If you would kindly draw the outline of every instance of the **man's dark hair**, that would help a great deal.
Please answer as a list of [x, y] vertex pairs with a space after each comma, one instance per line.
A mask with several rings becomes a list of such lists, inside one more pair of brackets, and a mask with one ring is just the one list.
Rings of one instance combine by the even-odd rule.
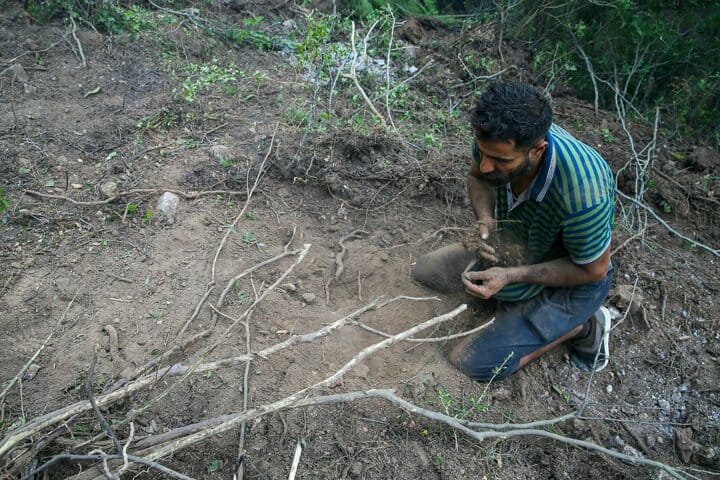
[[471, 113], [471, 124], [477, 137], [481, 140], [495, 141], [500, 140], [514, 140], [517, 148], [529, 148], [546, 135], [552, 121], [552, 109], [549, 100], [532, 86], [517, 82], [496, 82], [491, 85], [481, 96]]

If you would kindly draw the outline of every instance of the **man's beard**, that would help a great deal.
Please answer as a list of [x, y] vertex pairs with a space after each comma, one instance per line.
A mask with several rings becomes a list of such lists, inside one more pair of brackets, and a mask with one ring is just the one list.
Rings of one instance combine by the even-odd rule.
[[514, 179], [521, 177], [527, 174], [532, 170], [533, 166], [528, 153], [526, 153], [524, 157], [524, 162], [514, 170], [506, 174], [502, 174], [498, 172], [492, 172], [481, 176], [482, 180], [496, 187], [505, 185]]

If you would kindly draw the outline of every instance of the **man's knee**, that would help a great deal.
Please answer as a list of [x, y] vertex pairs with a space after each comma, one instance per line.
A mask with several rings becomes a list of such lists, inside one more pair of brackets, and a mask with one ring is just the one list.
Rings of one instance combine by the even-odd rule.
[[463, 287], [460, 276], [467, 264], [474, 259], [474, 255], [466, 250], [459, 244], [452, 244], [421, 256], [417, 260], [412, 270], [412, 275], [413, 279], [420, 283], [443, 293], [450, 293], [462, 291]]
[[472, 379], [477, 381], [486, 382], [503, 379], [516, 372], [519, 367], [519, 363], [514, 352], [510, 351], [500, 351], [496, 349], [475, 345], [471, 342], [462, 341], [453, 347], [450, 352], [448, 358], [450, 362], [453, 366]]

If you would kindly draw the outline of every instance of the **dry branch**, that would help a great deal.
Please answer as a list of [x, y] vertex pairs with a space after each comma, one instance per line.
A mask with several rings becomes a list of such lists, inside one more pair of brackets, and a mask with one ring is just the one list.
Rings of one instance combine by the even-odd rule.
[[49, 194], [27, 189], [22, 192], [25, 194], [41, 198], [47, 198], [61, 200], [77, 205], [84, 206], [94, 206], [108, 204], [113, 202], [125, 196], [134, 195], [150, 195], [165, 192], [170, 192], [188, 200], [193, 200], [203, 196], [224, 194], [222, 195], [246, 195], [246, 192], [240, 191], [218, 190], [192, 192], [187, 192], [172, 188], [154, 188], [152, 189], [134, 189], [121, 192], [116, 196], [104, 200], [92, 201], [80, 201], [66, 196]]

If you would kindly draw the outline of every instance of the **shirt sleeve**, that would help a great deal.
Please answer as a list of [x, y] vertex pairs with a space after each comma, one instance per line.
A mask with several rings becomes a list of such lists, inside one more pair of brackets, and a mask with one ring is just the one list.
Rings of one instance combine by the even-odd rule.
[[614, 202], [609, 200], [569, 215], [562, 223], [562, 237], [563, 243], [572, 261], [576, 264], [581, 265], [588, 264], [596, 260], [603, 254], [610, 244], [612, 235], [614, 214]]

